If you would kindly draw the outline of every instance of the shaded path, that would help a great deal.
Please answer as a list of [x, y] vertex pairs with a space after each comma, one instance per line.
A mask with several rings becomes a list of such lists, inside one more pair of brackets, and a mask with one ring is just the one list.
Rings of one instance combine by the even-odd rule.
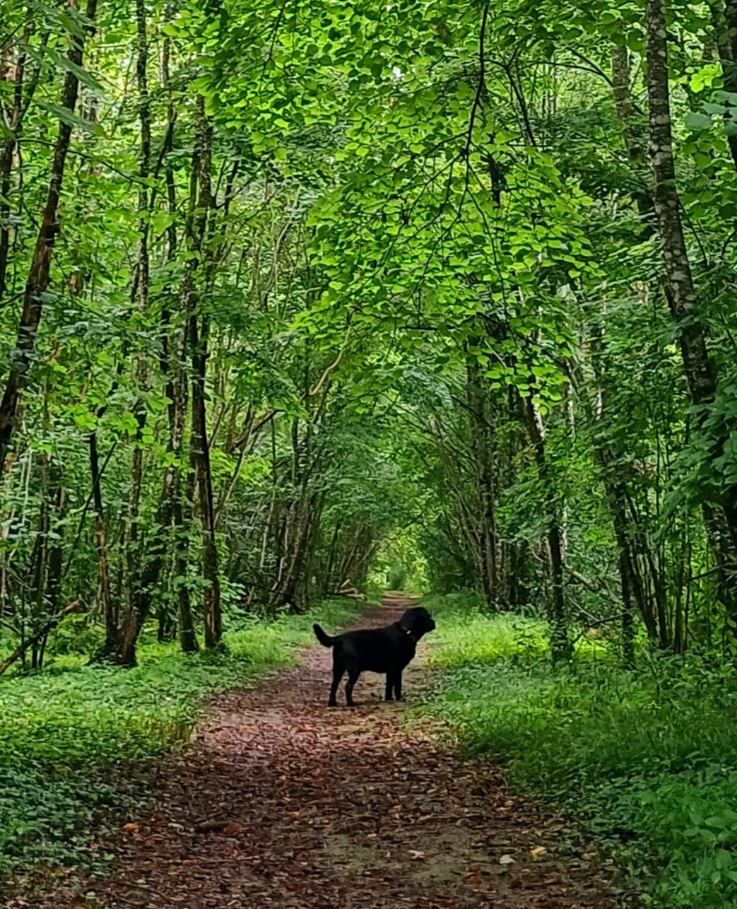
[[[156, 782], [158, 809], [153, 817], [131, 818], [120, 833], [112, 875], [103, 883], [92, 883], [76, 898], [54, 894], [34, 907], [128, 909], [260, 909], [267, 906], [282, 909], [481, 909], [581, 909], [615, 906], [601, 866], [591, 853], [564, 857], [556, 852], [562, 828], [509, 795], [496, 769], [463, 760], [431, 740], [426, 730], [403, 728], [398, 715], [403, 706], [380, 702], [383, 687], [378, 676], [363, 676], [356, 689], [358, 709], [326, 709], [331, 651], [316, 646], [305, 651], [299, 666], [282, 672], [257, 689], [218, 697], [191, 750], [163, 764]], [[354, 624], [365, 627], [394, 621], [409, 602], [396, 595]], [[420, 666], [408, 670], [406, 689], [409, 700], [416, 699]]]

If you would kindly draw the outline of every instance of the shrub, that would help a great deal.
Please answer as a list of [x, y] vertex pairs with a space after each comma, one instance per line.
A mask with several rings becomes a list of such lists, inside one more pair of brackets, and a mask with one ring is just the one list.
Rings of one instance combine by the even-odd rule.
[[510, 783], [523, 792], [554, 799], [566, 806], [593, 832], [607, 840], [651, 904], [676, 909], [737, 906], [737, 689], [730, 672], [712, 670], [699, 660], [645, 659], [640, 673], [625, 672], [601, 650], [583, 647], [570, 667], [554, 669], [543, 654], [544, 632], [535, 620], [487, 615], [465, 596], [431, 601], [439, 620], [430, 663], [449, 668], [428, 709], [447, 718], [466, 751], [504, 762]]

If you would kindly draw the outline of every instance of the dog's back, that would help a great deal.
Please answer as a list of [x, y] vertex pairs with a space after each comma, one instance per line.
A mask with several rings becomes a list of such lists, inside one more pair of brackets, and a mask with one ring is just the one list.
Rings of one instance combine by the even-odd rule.
[[340, 646], [342, 659], [348, 670], [354, 664], [359, 671], [385, 673], [397, 668], [404, 658], [406, 664], [414, 656], [415, 647], [395, 624], [378, 629], [365, 629], [345, 633], [339, 636], [336, 646]]

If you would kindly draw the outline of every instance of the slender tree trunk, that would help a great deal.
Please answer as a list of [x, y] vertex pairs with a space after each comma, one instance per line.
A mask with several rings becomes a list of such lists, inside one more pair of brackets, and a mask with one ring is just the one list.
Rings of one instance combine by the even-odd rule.
[[644, 138], [644, 119], [639, 118], [632, 101], [630, 85], [630, 57], [628, 49], [624, 46], [616, 46], [612, 53], [611, 63], [613, 99], [635, 187], [631, 193], [644, 224], [644, 232], [647, 236], [652, 232], [654, 207], [650, 185], [651, 176], [647, 167], [647, 144]]
[[[733, 50], [728, 29], [726, 11], [720, 0], [709, 0], [709, 6], [711, 15], [713, 31], [721, 65], [723, 86], [726, 91], [737, 94], [737, 65], [733, 56]], [[734, 166], [737, 168], [737, 137], [729, 130], [726, 136], [728, 145]]]
[[75, 600], [53, 616], [43, 624], [41, 628], [32, 636], [23, 640], [13, 652], [5, 659], [0, 664], [0, 675], [4, 674], [16, 661], [22, 660], [27, 651], [58, 627], [65, 617], [79, 611], [81, 605], [79, 601]]
[[[149, 186], [151, 147], [151, 119], [147, 76], [148, 46], [145, 0], [136, 0], [137, 45], [136, 66], [140, 136], [138, 205], [139, 225], [138, 229], [139, 245], [135, 276], [133, 287], [135, 307], [141, 317], [148, 312], [150, 277], [149, 237]], [[131, 612], [138, 608], [134, 601], [140, 595], [139, 580], [144, 570], [141, 565], [139, 514], [143, 479], [143, 456], [142, 437], [147, 417], [144, 395], [141, 394], [135, 413], [137, 428], [132, 464], [128, 506], [128, 530], [126, 544], [126, 556], [128, 568], [130, 605]], [[136, 384], [143, 394], [148, 384], [148, 365], [146, 351], [140, 351], [136, 360]], [[162, 533], [162, 528], [156, 528], [153, 533]]]
[[[5, 294], [7, 270], [9, 261], [10, 227], [9, 223], [11, 178], [13, 166], [13, 159], [24, 108], [23, 92], [26, 60], [25, 51], [20, 51], [14, 69], [13, 101], [7, 124], [8, 133], [0, 147], [0, 302]], [[29, 33], [27, 29], [23, 37], [24, 42], [29, 39]]]
[[[186, 418], [188, 378], [184, 366], [187, 353], [188, 335], [186, 320], [178, 334], [174, 360], [170, 367], [174, 376], [168, 387], [171, 402], [169, 406], [169, 451], [174, 461], [167, 470], [164, 493], [169, 505], [174, 552], [174, 578], [179, 626], [180, 644], [184, 652], [196, 652], [198, 646], [187, 576], [189, 564], [189, 539], [185, 517], [185, 505], [191, 512], [190, 499], [183, 496], [182, 485], [183, 444]], [[187, 310], [183, 309], [181, 315], [185, 316]]]
[[668, 77], [667, 42], [664, 0], [648, 0], [647, 36], [648, 90], [650, 115], [651, 161], [655, 182], [654, 199], [666, 277], [671, 295], [670, 306], [679, 328], [679, 341], [692, 402], [696, 405], [710, 404], [715, 398], [716, 382], [706, 343], [704, 329], [698, 317], [694, 284], [680, 216], [680, 202], [677, 190], [672, 140]]
[[549, 612], [549, 619], [551, 631], [552, 655], [555, 661], [570, 659], [572, 651], [569, 635], [567, 609], [565, 592], [563, 548], [559, 509], [551, 479], [546, 450], [546, 436], [544, 424], [532, 397], [528, 397], [525, 402], [525, 416], [532, 445], [538, 474], [545, 502], [546, 536], [550, 565], [552, 591]]
[[727, 36], [731, 49], [731, 57], [733, 61], [737, 62], [737, 0], [724, 0], [724, 15], [726, 23]]
[[[52, 254], [59, 227], [57, 218], [72, 130], [71, 123], [60, 120], [53, 156], [46, 201], [33, 252], [24, 294], [22, 310], [9, 372], [0, 406], [0, 474], [4, 470], [12, 437], [16, 427], [21, 394], [32, 362], [46, 294], [50, 283]], [[86, 8], [87, 28], [70, 36], [68, 58], [70, 65], [65, 74], [60, 103], [65, 110], [72, 113], [76, 106], [79, 88], [78, 70], [82, 66], [84, 47], [96, 14], [97, 0], [88, 0]], [[70, 7], [76, 10], [76, 0], [69, 0]]]
[[[42, 63], [41, 54], [44, 50], [48, 39], [48, 33], [44, 33], [36, 51], [37, 59], [36, 65], [27, 73], [27, 56], [26, 47], [33, 36], [33, 27], [30, 23], [25, 29], [21, 41], [21, 48], [18, 53], [14, 66], [12, 101], [5, 115], [6, 138], [0, 146], [0, 302], [3, 299], [7, 285], [11, 233], [10, 226], [10, 198], [14, 157], [21, 134], [23, 121], [39, 83]], [[0, 72], [0, 82], [5, 80]], [[0, 64], [0, 71], [4, 69]]]
[[495, 609], [502, 598], [499, 582], [498, 561], [498, 540], [496, 514], [496, 486], [492, 461], [493, 453], [493, 440], [490, 422], [490, 410], [487, 404], [488, 389], [484, 389], [478, 369], [469, 363], [467, 367], [468, 377], [467, 385], [474, 447], [474, 460], [477, 472], [477, 482], [480, 504], [479, 512], [480, 526], [479, 550], [482, 587], [487, 605]]
[[[669, 306], [677, 325], [679, 342], [691, 402], [698, 410], [697, 423], [703, 430], [706, 411], [716, 398], [717, 382], [714, 366], [709, 357], [705, 329], [699, 317], [694, 284], [681, 220], [673, 151], [668, 75], [667, 28], [664, 0], [647, 0], [647, 78], [650, 131], [650, 154], [654, 180], [654, 203], [665, 271]], [[727, 612], [731, 626], [737, 633], [737, 599], [734, 580], [737, 552], [737, 487], [733, 484], [723, 493], [720, 509], [707, 507], [705, 514], [707, 531], [718, 566], [718, 595]], [[718, 457], [728, 440], [724, 436], [713, 439], [714, 456]]]
[[95, 513], [95, 535], [98, 559], [98, 595], [105, 622], [105, 641], [103, 649], [104, 653], [109, 655], [115, 653], [118, 640], [118, 617], [110, 591], [105, 520], [101, 484], [101, 477], [96, 432], [92, 432], [88, 439], [93, 501]]
[[[188, 379], [186, 367], [188, 348], [188, 291], [185, 286], [185, 291], [180, 297], [181, 306], [172, 326], [171, 309], [167, 303], [162, 307], [161, 326], [161, 369], [166, 378], [169, 430], [168, 450], [172, 457], [172, 462], [167, 470], [163, 495], [168, 499], [173, 550], [173, 579], [181, 649], [185, 652], [196, 652], [198, 645], [187, 578], [189, 562], [189, 538], [186, 525], [182, 486], [183, 446], [188, 398]], [[167, 259], [171, 264], [176, 260], [178, 241], [176, 224], [177, 200], [175, 180], [171, 157], [175, 142], [176, 110], [172, 99], [170, 74], [171, 42], [167, 36], [164, 42], [162, 58], [162, 84], [167, 95], [167, 126], [164, 155], [164, 169], [170, 222], [167, 228]], [[188, 219], [190, 225], [194, 217], [196, 198], [191, 198]], [[174, 7], [170, 4], [167, 8], [167, 20], [174, 16]], [[196, 174], [198, 151], [193, 159], [193, 170]]]
[[[209, 317], [199, 313], [199, 297], [195, 284], [197, 262], [193, 261], [187, 279], [188, 292], [189, 336], [192, 366], [191, 408], [192, 428], [191, 455], [198, 489], [202, 532], [202, 570], [205, 583], [204, 600], [204, 627], [206, 648], [211, 649], [220, 646], [222, 634], [222, 618], [214, 501], [206, 413], [206, 382], [209, 336]], [[204, 99], [200, 96], [197, 101], [198, 169], [199, 188], [196, 217], [191, 230], [191, 246], [200, 258], [205, 254], [209, 220], [214, 207], [211, 183], [212, 149], [212, 127], [205, 110]]]
[[596, 402], [593, 406], [585, 396], [587, 415], [592, 431], [594, 453], [608, 502], [613, 525], [614, 536], [619, 553], [618, 560], [623, 605], [625, 613], [636, 603], [652, 644], [657, 643], [659, 630], [655, 607], [648, 595], [645, 582], [640, 571], [637, 558], [638, 542], [642, 535], [635, 523], [634, 509], [628, 509], [629, 496], [627, 478], [607, 437], [605, 424], [608, 405], [602, 360], [605, 350], [603, 332], [600, 326], [595, 326], [590, 337], [592, 366], [596, 382], [595, 398]]
[[36, 633], [46, 619], [45, 612], [46, 586], [49, 541], [50, 535], [50, 509], [49, 454], [43, 453], [41, 460], [41, 501], [38, 526], [31, 561], [32, 593], [31, 618], [31, 632], [34, 637], [34, 643], [31, 649], [31, 668], [35, 670], [39, 669], [39, 646], [42, 640], [36, 637]]
[[192, 453], [195, 460], [203, 539], [202, 568], [205, 582], [204, 599], [204, 622], [205, 644], [209, 650], [219, 646], [222, 635], [222, 627], [217, 545], [216, 546], [214, 502], [206, 418], [205, 388], [206, 384], [207, 342], [208, 337], [207, 320], [203, 318], [203, 328], [200, 336], [197, 315], [193, 314], [190, 324], [193, 368], [192, 389]]
[[131, 598], [129, 611], [123, 628], [120, 633], [116, 658], [120, 666], [135, 666], [137, 661], [136, 649], [139, 636], [150, 613], [154, 594], [166, 557], [166, 535], [160, 530], [167, 526], [170, 520], [167, 497], [162, 493], [160, 506], [156, 518], [158, 532], [152, 534], [143, 568], [137, 576], [135, 592]]

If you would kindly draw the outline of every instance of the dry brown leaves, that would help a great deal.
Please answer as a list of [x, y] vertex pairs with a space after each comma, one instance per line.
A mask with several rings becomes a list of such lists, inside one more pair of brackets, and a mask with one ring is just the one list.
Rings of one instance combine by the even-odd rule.
[[[609, 909], [617, 904], [607, 870], [589, 844], [574, 857], [561, 852], [560, 824], [510, 795], [497, 769], [463, 760], [440, 745], [425, 730], [404, 728], [398, 714], [402, 706], [382, 704], [380, 679], [362, 677], [356, 695], [365, 703], [354, 710], [325, 708], [331, 653], [318, 646], [305, 652], [300, 667], [283, 673], [256, 691], [235, 693], [218, 699], [191, 750], [163, 764], [153, 784], [158, 810], [151, 816], [120, 819], [118, 838], [106, 846], [117, 854], [113, 870], [107, 880], [58, 884], [33, 897], [33, 909], [168, 909], [175, 906], [185, 909], [390, 909], [409, 906], [413, 909]], [[393, 620], [407, 602], [395, 598], [357, 623], [380, 625]], [[411, 700], [417, 693], [422, 667], [412, 667], [405, 684]], [[6, 904], [11, 909], [29, 905], [27, 893]]]

